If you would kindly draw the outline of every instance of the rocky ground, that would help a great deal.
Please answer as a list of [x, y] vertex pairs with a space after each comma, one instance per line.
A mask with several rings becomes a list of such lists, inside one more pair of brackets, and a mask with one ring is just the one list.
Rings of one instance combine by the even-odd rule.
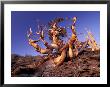
[[100, 51], [97, 51], [93, 52], [89, 50], [85, 49], [87, 50], [85, 50], [75, 58], [74, 57], [73, 62], [68, 61], [68, 59], [67, 57], [63, 64], [57, 67], [53, 67], [51, 66], [52, 64], [51, 60], [46, 60], [47, 58], [47, 56], [21, 56], [14, 54], [12, 54], [11, 71], [11, 76], [14, 77], [99, 77], [100, 75]]

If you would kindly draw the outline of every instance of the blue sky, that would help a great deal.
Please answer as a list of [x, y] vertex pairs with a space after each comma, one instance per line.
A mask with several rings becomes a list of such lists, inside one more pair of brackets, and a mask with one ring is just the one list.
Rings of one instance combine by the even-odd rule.
[[[81, 35], [78, 35], [78, 39], [81, 41], [85, 41], [85, 35], [87, 35], [87, 33], [85, 29], [90, 30], [93, 34], [98, 44], [100, 44], [100, 12], [98, 11], [12, 11], [11, 14], [11, 52], [14, 53], [21, 55], [34, 55], [34, 56], [39, 54], [39, 53], [35, 51], [33, 47], [31, 47], [28, 43], [27, 36], [27, 32], [31, 26], [34, 36], [35, 34], [35, 32], [38, 31], [37, 26], [38, 24], [42, 24], [47, 26], [47, 30], [45, 30], [45, 34], [46, 38], [45, 39], [49, 42], [51, 41], [48, 38], [48, 23], [51, 19], [52, 20], [57, 17], [63, 17], [65, 20], [62, 22], [58, 24], [63, 27], [66, 25], [67, 26], [71, 26], [72, 22], [71, 20], [66, 20], [67, 17], [71, 19], [72, 18], [75, 16], [77, 17], [76, 26], [76, 28], [77, 34], [81, 33], [85, 33]], [[71, 31], [68, 27], [67, 30], [69, 38], [71, 35]], [[45, 48], [45, 46], [41, 43], [39, 43], [41, 47]], [[35, 38], [32, 38], [36, 40], [39, 37], [35, 36]], [[64, 38], [65, 40], [68, 38]]]

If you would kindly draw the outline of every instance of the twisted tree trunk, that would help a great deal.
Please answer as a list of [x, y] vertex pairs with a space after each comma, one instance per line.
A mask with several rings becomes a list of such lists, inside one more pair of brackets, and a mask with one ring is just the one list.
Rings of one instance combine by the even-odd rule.
[[66, 49], [64, 49], [61, 54], [61, 55], [56, 58], [53, 60], [56, 66], [57, 66], [61, 65], [64, 61], [66, 56]]

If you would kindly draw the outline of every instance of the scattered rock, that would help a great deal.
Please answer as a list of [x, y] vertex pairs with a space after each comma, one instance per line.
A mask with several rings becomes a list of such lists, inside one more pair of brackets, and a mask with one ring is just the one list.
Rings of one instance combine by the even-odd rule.
[[[29, 57], [27, 58], [23, 57], [16, 55], [18, 56], [14, 55], [14, 57], [12, 54], [12, 67], [11, 65], [12, 76], [17, 77], [99, 77], [100, 75], [100, 51], [94, 52], [93, 52], [89, 50], [85, 51], [83, 52], [74, 59], [73, 62], [67, 61], [65, 61], [62, 65], [55, 67], [55, 66], [52, 60], [48, 60], [48, 58], [45, 62], [45, 58], [47, 57], [42, 56], [44, 57], [38, 56], [40, 57]], [[32, 67], [29, 67], [30, 66]]]

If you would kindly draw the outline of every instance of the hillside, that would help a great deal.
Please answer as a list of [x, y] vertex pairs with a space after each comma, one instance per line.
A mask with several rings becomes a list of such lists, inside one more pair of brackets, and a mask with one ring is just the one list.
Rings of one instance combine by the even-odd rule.
[[89, 49], [86, 49], [75, 58], [74, 57], [73, 62], [70, 62], [66, 56], [66, 58], [63, 64], [57, 67], [52, 67], [54, 66], [52, 62], [51, 58], [49, 58], [45, 55], [46, 56], [20, 56], [16, 54], [12, 54], [11, 69], [11, 76], [14, 77], [99, 77], [100, 75], [100, 51], [91, 51], [91, 49], [87, 48]]

